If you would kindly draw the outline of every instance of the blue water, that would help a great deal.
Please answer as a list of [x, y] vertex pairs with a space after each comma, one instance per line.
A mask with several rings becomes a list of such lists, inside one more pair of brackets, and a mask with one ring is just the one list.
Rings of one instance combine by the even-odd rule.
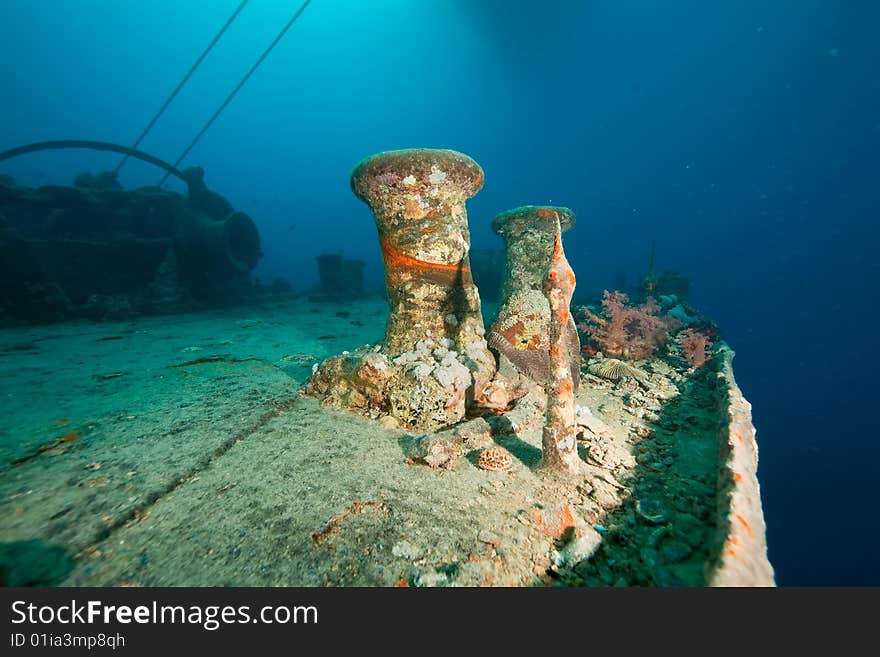
[[[207, 183], [257, 220], [266, 254], [256, 273], [263, 280], [284, 276], [299, 290], [316, 282], [315, 255], [328, 251], [365, 258], [371, 284], [380, 285], [382, 267], [370, 211], [349, 192], [348, 177], [355, 162], [378, 151], [415, 146], [455, 148], [475, 158], [486, 171], [486, 185], [468, 205], [474, 247], [501, 246], [488, 227], [495, 213], [518, 205], [551, 203], [572, 207], [579, 224], [566, 238], [566, 249], [584, 293], [612, 286], [619, 271], [634, 281], [645, 271], [651, 240], [656, 240], [658, 270], [674, 269], [690, 277], [693, 303], [717, 322], [736, 353], [736, 377], [754, 408], [770, 554], [780, 585], [880, 584], [878, 466], [880, 458], [874, 361], [877, 347], [878, 211], [880, 204], [880, 3], [819, 1], [605, 0], [518, 2], [495, 0], [315, 0], [184, 162], [205, 167]], [[97, 139], [130, 145], [240, 0], [156, 0], [140, 3], [111, 0], [4, 0], [0, 5], [0, 150], [45, 139]], [[172, 162], [298, 7], [298, 2], [252, 0], [141, 147]], [[35, 154], [0, 164], [22, 184], [69, 184], [80, 171], [112, 168], [117, 156], [78, 151]], [[120, 174], [125, 187], [157, 183], [161, 172], [131, 161]]]

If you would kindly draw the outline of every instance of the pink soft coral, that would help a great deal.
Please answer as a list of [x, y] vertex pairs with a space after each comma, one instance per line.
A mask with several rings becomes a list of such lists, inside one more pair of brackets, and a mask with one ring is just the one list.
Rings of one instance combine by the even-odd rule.
[[679, 333], [678, 340], [682, 347], [684, 355], [688, 362], [692, 367], [699, 368], [703, 366], [712, 355], [712, 351], [713, 341], [705, 333], [692, 329], [685, 329]]
[[606, 290], [603, 295], [602, 306], [602, 316], [595, 314], [586, 307], [579, 309], [586, 320], [578, 324], [578, 328], [607, 356], [628, 360], [639, 360], [652, 357], [667, 342], [669, 331], [676, 328], [677, 321], [667, 316], [660, 316], [660, 308], [651, 296], [642, 306], [627, 306], [629, 299], [627, 295], [618, 291], [610, 292]]

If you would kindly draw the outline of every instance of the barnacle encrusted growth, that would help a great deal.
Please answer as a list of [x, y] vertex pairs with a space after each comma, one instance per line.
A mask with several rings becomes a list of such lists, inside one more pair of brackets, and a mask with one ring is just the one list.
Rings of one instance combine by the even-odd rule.
[[381, 153], [365, 159], [355, 167], [350, 180], [353, 192], [371, 208], [378, 230], [390, 308], [384, 339], [371, 355], [361, 352], [328, 360], [316, 370], [305, 392], [323, 397], [328, 404], [359, 411], [372, 416], [390, 415], [409, 428], [436, 429], [462, 420], [468, 404], [481, 401], [487, 384], [496, 372], [496, 361], [486, 342], [479, 295], [472, 278], [468, 256], [470, 244], [465, 201], [479, 191], [483, 182], [483, 170], [470, 157], [451, 150], [410, 149]]
[[[568, 208], [547, 206], [522, 206], [498, 215], [493, 222], [493, 230], [504, 238], [506, 247], [506, 263], [499, 314], [488, 335], [489, 345], [507, 358], [522, 374], [542, 385], [550, 374], [549, 342], [550, 308], [542, 290], [543, 279], [551, 262], [557, 225], [563, 233], [574, 225], [574, 215]], [[569, 317], [564, 330], [565, 349], [573, 372], [579, 372], [580, 346], [577, 331], [573, 319]], [[578, 379], [575, 374], [574, 383], [576, 391]]]
[[393, 356], [408, 350], [427, 335], [435, 339], [450, 338], [460, 350], [467, 344], [484, 339], [479, 296], [472, 279], [468, 255], [470, 244], [465, 201], [479, 192], [483, 182], [483, 173], [479, 165], [466, 155], [451, 150], [410, 149], [381, 153], [366, 159], [356, 166], [350, 179], [353, 192], [371, 208], [378, 229], [391, 308], [383, 344]]

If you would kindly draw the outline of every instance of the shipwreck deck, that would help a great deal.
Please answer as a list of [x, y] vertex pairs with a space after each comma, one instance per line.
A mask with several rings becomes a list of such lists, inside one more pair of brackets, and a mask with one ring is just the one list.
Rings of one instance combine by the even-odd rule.
[[[410, 463], [405, 454], [406, 431], [327, 409], [298, 393], [316, 361], [380, 339], [388, 307], [380, 300], [335, 305], [293, 300], [220, 312], [149, 318], [117, 323], [78, 323], [0, 331], [0, 566], [7, 584], [108, 586], [537, 585], [644, 585], [771, 584], [753, 456], [750, 417], [722, 353], [710, 367], [688, 374], [666, 359], [645, 364], [652, 385], [607, 382], [585, 374], [578, 397], [586, 424], [581, 454], [595, 474], [589, 482], [564, 490], [547, 485], [534, 470], [540, 458], [540, 429], [494, 438], [516, 457], [510, 472], [480, 471], [472, 451], [451, 471]], [[576, 544], [565, 544], [564, 531], [574, 518], [579, 528]], [[739, 540], [735, 516], [750, 530]], [[731, 537], [744, 558], [732, 556]]]

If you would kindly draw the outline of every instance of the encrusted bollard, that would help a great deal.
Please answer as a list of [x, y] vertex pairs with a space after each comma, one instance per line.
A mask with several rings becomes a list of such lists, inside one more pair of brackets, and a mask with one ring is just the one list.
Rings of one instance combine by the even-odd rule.
[[549, 345], [550, 375], [546, 382], [547, 402], [546, 418], [542, 438], [542, 469], [555, 474], [577, 475], [581, 464], [577, 451], [576, 405], [573, 381], [577, 373], [572, 371], [566, 338], [566, 328], [571, 320], [570, 303], [575, 287], [576, 279], [562, 248], [560, 223], [558, 219], [550, 266], [544, 279], [543, 290], [550, 308]]
[[[574, 214], [568, 208], [545, 206], [523, 206], [498, 215], [493, 222], [493, 230], [504, 238], [506, 246], [506, 263], [499, 314], [488, 335], [488, 344], [507, 358], [523, 374], [539, 384], [544, 384], [550, 375], [550, 308], [542, 288], [544, 278], [550, 266], [554, 251], [554, 241], [558, 230], [565, 232], [575, 224]], [[573, 319], [569, 317], [564, 328], [563, 343], [569, 359], [576, 392], [580, 363], [580, 343]]]
[[380, 345], [329, 359], [315, 370], [305, 392], [323, 397], [326, 404], [350, 409], [372, 417], [389, 415], [410, 428], [437, 429], [460, 421], [471, 403], [480, 402], [497, 366], [486, 342], [478, 292], [471, 276], [468, 255], [470, 244], [465, 201], [480, 191], [484, 172], [471, 158], [451, 150], [411, 149], [381, 153], [363, 160], [352, 172], [351, 187], [355, 194], [369, 205], [376, 221], [384, 263], [390, 308], [384, 339]]
[[485, 339], [479, 296], [472, 279], [468, 255], [470, 243], [465, 202], [482, 188], [483, 170], [470, 158], [453, 150], [409, 149], [378, 154], [362, 161], [355, 169], [350, 180], [353, 192], [371, 208], [377, 225], [385, 268], [386, 281], [391, 308], [383, 344], [391, 354], [404, 353], [425, 337], [452, 339], [458, 349]]

